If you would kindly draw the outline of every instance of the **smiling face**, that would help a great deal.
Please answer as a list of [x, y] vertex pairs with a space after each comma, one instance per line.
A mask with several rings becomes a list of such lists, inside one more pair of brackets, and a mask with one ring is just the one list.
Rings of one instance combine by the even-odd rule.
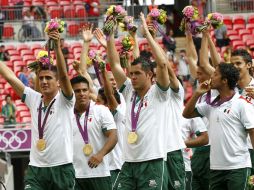
[[59, 87], [56, 75], [56, 73], [50, 70], [41, 70], [39, 73], [38, 78], [39, 76], [39, 85], [42, 95], [46, 96], [50, 96], [55, 95], [59, 88], [58, 87], [58, 85]]
[[242, 56], [232, 56], [231, 59], [231, 63], [236, 67], [240, 74], [240, 80], [243, 76], [248, 75], [249, 75], [249, 70], [251, 67], [251, 63], [246, 63]]

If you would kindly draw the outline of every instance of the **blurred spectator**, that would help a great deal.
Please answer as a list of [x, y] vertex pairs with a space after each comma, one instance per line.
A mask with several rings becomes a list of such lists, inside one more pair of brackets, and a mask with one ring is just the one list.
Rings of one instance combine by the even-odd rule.
[[22, 66], [20, 72], [19, 76], [18, 77], [22, 82], [24, 85], [29, 87], [29, 82], [28, 77], [29, 75], [28, 70], [26, 66]]
[[6, 61], [10, 60], [10, 56], [7, 50], [5, 50], [5, 46], [3, 45], [1, 45], [0, 48], [0, 61]]
[[65, 46], [65, 42], [63, 38], [61, 38], [60, 43], [60, 44], [62, 51], [65, 61], [67, 70], [68, 72], [68, 64], [67, 60], [69, 55], [69, 52], [68, 47]]
[[189, 81], [190, 77], [190, 73], [188, 64], [186, 60], [186, 51], [184, 50], [180, 50], [179, 57], [179, 59], [175, 62], [178, 66], [178, 75], [179, 77], [183, 82], [188, 81]]
[[2, 42], [3, 30], [4, 25], [4, 21], [5, 17], [4, 14], [0, 8], [0, 42]]
[[169, 52], [172, 54], [176, 53], [175, 52], [176, 46], [176, 42], [173, 36], [174, 34], [172, 29], [170, 29], [169, 32], [166, 33], [166, 36], [163, 36], [162, 41], [162, 42], [164, 46], [167, 50]]
[[231, 47], [227, 47], [225, 51], [223, 57], [224, 55], [224, 62], [226, 63], [230, 63], [232, 51]]
[[15, 11], [15, 18], [19, 18], [18, 19], [22, 18], [22, 13], [24, 1], [22, 0], [11, 0], [12, 4], [13, 3]]
[[23, 19], [24, 23], [23, 26], [25, 31], [25, 35], [27, 35], [24, 37], [33, 37], [31, 38], [35, 39], [40, 37], [40, 32], [36, 26], [34, 20], [34, 16], [32, 14], [31, 10], [32, 6], [30, 9], [25, 10], [25, 13]]
[[15, 124], [16, 122], [16, 109], [14, 103], [13, 103], [10, 95], [7, 95], [5, 99], [6, 100], [6, 104], [2, 107], [2, 115], [4, 118], [4, 124], [6, 125], [11, 124]]
[[213, 32], [215, 32], [216, 43], [217, 47], [221, 47], [220, 48], [224, 46], [228, 46], [230, 44], [230, 40], [227, 35], [227, 29], [225, 25], [224, 24]]
[[36, 78], [36, 74], [34, 72], [30, 72], [28, 77], [29, 85], [30, 88], [35, 89]]
[[192, 0], [191, 3], [191, 5], [197, 7], [197, 8], [199, 12], [199, 16], [200, 14], [201, 19], [205, 17], [206, 15], [206, 2], [207, 4], [206, 0]]

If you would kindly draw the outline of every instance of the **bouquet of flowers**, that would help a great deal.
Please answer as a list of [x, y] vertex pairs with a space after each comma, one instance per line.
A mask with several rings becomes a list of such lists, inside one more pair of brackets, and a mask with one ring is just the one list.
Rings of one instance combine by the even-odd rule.
[[200, 32], [201, 32], [206, 29], [211, 25], [214, 29], [216, 29], [222, 26], [223, 24], [223, 15], [219, 13], [209, 13], [206, 18], [202, 25], [198, 27], [197, 26], [197, 31]]
[[147, 16], [147, 21], [150, 22], [156, 22], [163, 25], [167, 20], [167, 15], [166, 11], [165, 11], [162, 9], [153, 8]]
[[43, 50], [39, 52], [36, 58], [36, 61], [29, 64], [28, 63], [28, 68], [35, 72], [36, 72], [41, 68], [44, 66], [49, 66], [49, 68], [52, 64], [53, 66], [53, 61], [52, 57], [49, 57], [48, 52]]
[[87, 65], [93, 65], [94, 67], [97, 78], [101, 86], [102, 84], [100, 77], [99, 70], [101, 70], [105, 69], [106, 64], [105, 62], [98, 53], [97, 53], [93, 50], [89, 50], [87, 58]]
[[127, 12], [126, 11], [123, 7], [119, 5], [115, 6], [116, 5], [112, 5], [107, 9], [106, 16], [107, 16], [104, 25], [103, 29], [102, 29], [104, 34], [107, 36], [110, 34], [112, 34], [114, 29], [114, 26], [120, 22], [122, 22], [125, 16], [127, 16]]
[[199, 13], [197, 8], [192, 6], [187, 6], [182, 10], [183, 16], [183, 18], [180, 25], [180, 29], [181, 31], [185, 31], [189, 32], [193, 35], [196, 35], [194, 34], [198, 33], [197, 28], [203, 24], [199, 19]]
[[[65, 30], [64, 29], [65, 22], [60, 20], [56, 18], [55, 19], [51, 19], [49, 22], [48, 21], [44, 30], [45, 33], [49, 33], [49, 32], [54, 30], [58, 30], [59, 33], [61, 33]], [[48, 49], [51, 50], [55, 49], [54, 48], [54, 41], [50, 39], [49, 40], [48, 45]]]
[[119, 26], [122, 30], [123, 31], [127, 31], [136, 32], [137, 28], [136, 24], [135, 26], [133, 22], [133, 17], [131, 16], [125, 16], [122, 22], [119, 22]]
[[120, 53], [119, 52], [120, 56], [120, 63], [122, 67], [122, 68], [126, 68], [128, 64], [128, 53], [132, 50], [133, 50], [134, 43], [135, 43], [132, 37], [128, 35], [129, 36], [125, 36], [122, 40], [121, 43], [122, 47]]

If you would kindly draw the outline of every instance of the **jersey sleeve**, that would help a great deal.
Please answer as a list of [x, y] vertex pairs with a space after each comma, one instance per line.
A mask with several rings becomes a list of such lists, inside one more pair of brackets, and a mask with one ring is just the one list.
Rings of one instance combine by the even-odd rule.
[[254, 128], [254, 118], [253, 120], [254, 114], [254, 106], [251, 102], [243, 100], [238, 106], [239, 106], [241, 110], [240, 111], [240, 119], [243, 125], [246, 129], [250, 129]]
[[30, 109], [35, 106], [35, 104], [38, 100], [39, 98], [40, 100], [42, 95], [34, 90], [28, 87], [25, 87], [24, 92], [22, 98], [22, 100], [28, 107]]
[[196, 110], [201, 117], [205, 117], [204, 116], [208, 118], [209, 110], [210, 106], [205, 102], [201, 103], [197, 105], [196, 106]]
[[101, 126], [103, 132], [113, 129], [116, 129], [116, 127], [113, 116], [108, 108], [104, 106], [100, 106], [100, 110]]
[[60, 97], [61, 105], [66, 106], [68, 108], [72, 108], [74, 109], [75, 101], [75, 99], [76, 101], [75, 96], [73, 91], [72, 97], [66, 97], [63, 92], [64, 91], [60, 91]]
[[131, 81], [128, 77], [122, 86], [119, 90], [120, 94], [121, 92], [123, 96], [125, 100], [126, 100], [132, 96], [133, 88], [131, 82]]
[[193, 131], [194, 133], [201, 132], [206, 132], [207, 130], [207, 128], [204, 122], [201, 118], [197, 117], [198, 118], [192, 118], [191, 123], [191, 127], [192, 125]]

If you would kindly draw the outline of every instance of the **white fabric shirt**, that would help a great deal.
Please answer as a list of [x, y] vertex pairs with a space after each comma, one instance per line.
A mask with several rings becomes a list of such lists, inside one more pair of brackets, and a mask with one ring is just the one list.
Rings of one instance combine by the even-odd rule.
[[211, 147], [210, 156], [210, 168], [214, 170], [227, 170], [251, 167], [251, 163], [250, 156], [247, 145], [247, 134], [246, 129], [254, 128], [254, 121], [253, 117], [254, 113], [254, 109], [252, 104], [247, 102], [243, 97], [236, 93], [230, 100], [217, 107], [213, 107], [204, 103], [197, 105], [197, 109], [200, 114], [208, 118], [210, 124], [209, 133], [209, 138]]
[[125, 128], [125, 123], [126, 119], [125, 118], [126, 106], [125, 101], [123, 98], [122, 94], [120, 92], [121, 103], [117, 108], [114, 116], [114, 120], [116, 124], [117, 130], [118, 141], [116, 145], [113, 150], [109, 153], [109, 156], [110, 170], [117, 170], [117, 169], [121, 170], [123, 163], [123, 141], [123, 136]]
[[166, 145], [166, 153], [185, 148], [186, 146], [182, 138], [182, 134], [181, 129], [183, 117], [182, 114], [183, 110], [184, 90], [182, 86], [179, 81], [179, 91], [175, 92], [171, 89], [169, 89], [169, 91], [170, 97], [167, 102], [166, 114], [166, 118], [163, 122], [166, 124], [167, 128], [165, 133], [166, 133], [167, 144]]
[[[73, 162], [75, 170], [75, 174], [76, 178], [86, 178], [103, 177], [110, 176], [109, 164], [108, 159], [108, 155], [104, 156], [103, 160], [97, 167], [92, 169], [88, 166], [88, 162], [91, 156], [96, 153], [100, 151], [103, 147], [107, 140], [103, 132], [113, 129], [117, 129], [116, 128], [113, 117], [111, 113], [108, 108], [102, 105], [97, 105], [91, 101], [90, 106], [87, 124], [89, 144], [93, 147], [93, 153], [89, 156], [85, 156], [83, 152], [83, 148], [85, 143], [79, 130], [75, 117], [73, 117], [74, 126], [73, 131], [74, 138], [73, 145], [74, 155]], [[84, 130], [85, 111], [80, 118], [80, 123]]]
[[[183, 139], [184, 141], [189, 139], [192, 138], [196, 138], [196, 134], [200, 132], [200, 133], [208, 131], [205, 125], [205, 124], [202, 119], [197, 117], [198, 118], [187, 119], [183, 118], [182, 133]], [[192, 154], [192, 149], [190, 148], [186, 148], [182, 149], [182, 150], [184, 161], [185, 167], [185, 171], [191, 171], [191, 159], [190, 161]]]
[[[55, 97], [56, 100], [50, 110], [50, 114], [49, 115], [44, 129], [43, 138], [46, 142], [46, 149], [40, 152], [36, 147], [37, 142], [39, 138], [38, 127], [38, 116], [39, 106], [42, 100], [42, 95], [28, 87], [24, 89], [25, 103], [29, 108], [31, 113], [32, 125], [32, 138], [30, 156], [30, 161], [29, 165], [39, 167], [50, 167], [57, 166], [73, 162], [73, 136], [72, 129], [73, 123], [72, 119], [74, 114], [73, 112], [75, 101], [74, 95], [70, 101], [60, 91]], [[42, 111], [42, 123], [45, 116], [46, 112]], [[44, 107], [44, 104], [41, 105]]]
[[[134, 92], [130, 79], [127, 79], [121, 89], [123, 95], [126, 101], [126, 126], [123, 139], [123, 151], [124, 161], [129, 162], [141, 162], [161, 158], [166, 158], [165, 145], [165, 133], [166, 127], [165, 122], [167, 101], [168, 101], [170, 90], [164, 91], [159, 88], [156, 83], [154, 86], [153, 84], [144, 97], [143, 105], [141, 109], [137, 125], [137, 129], [138, 139], [135, 144], [130, 144], [127, 142], [128, 134], [132, 130], [131, 123], [131, 110]], [[140, 102], [139, 100], [135, 105], [135, 113], [136, 113]]]

